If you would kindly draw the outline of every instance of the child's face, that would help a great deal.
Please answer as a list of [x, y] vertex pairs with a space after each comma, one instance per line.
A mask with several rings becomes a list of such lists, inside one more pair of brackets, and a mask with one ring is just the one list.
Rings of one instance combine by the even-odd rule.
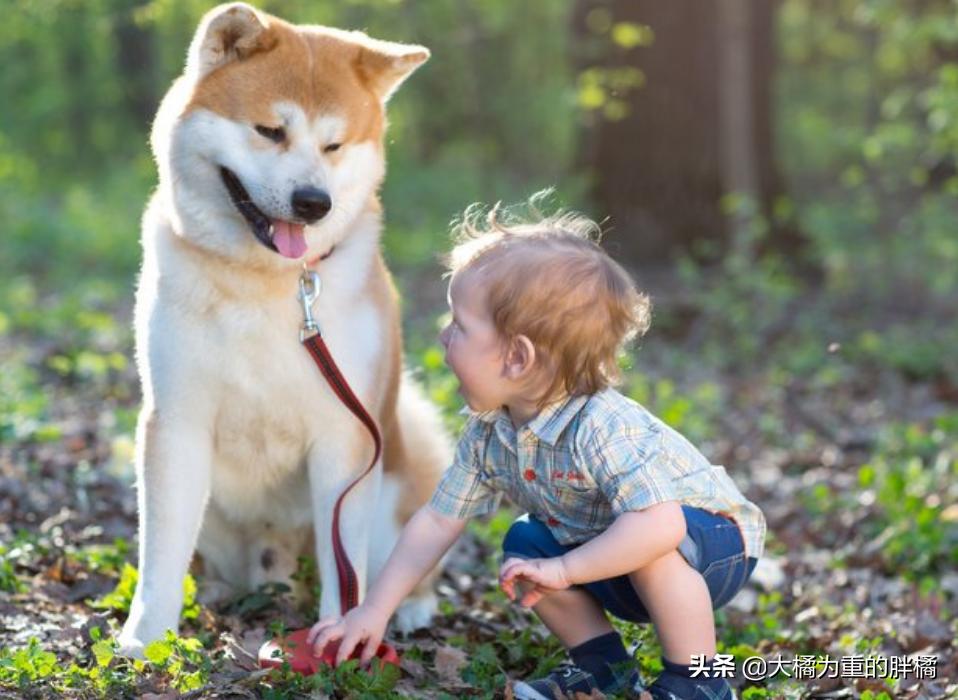
[[451, 279], [447, 298], [451, 314], [450, 322], [442, 329], [439, 338], [446, 351], [445, 360], [460, 382], [459, 391], [471, 409], [480, 412], [498, 409], [508, 402], [512, 386], [504, 375], [504, 346], [483, 304], [480, 285], [477, 275], [467, 271], [456, 275]]

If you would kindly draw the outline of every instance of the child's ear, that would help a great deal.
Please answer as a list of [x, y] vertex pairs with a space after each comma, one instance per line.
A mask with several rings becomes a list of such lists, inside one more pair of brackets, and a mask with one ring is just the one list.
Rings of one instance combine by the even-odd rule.
[[526, 376], [532, 369], [536, 361], [536, 353], [535, 348], [529, 338], [523, 335], [519, 335], [512, 339], [506, 354], [505, 373], [509, 379], [520, 379]]

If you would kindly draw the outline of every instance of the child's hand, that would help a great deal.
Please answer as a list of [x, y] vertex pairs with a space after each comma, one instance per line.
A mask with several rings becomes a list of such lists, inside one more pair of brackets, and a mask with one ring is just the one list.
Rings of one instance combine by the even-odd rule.
[[500, 571], [500, 585], [510, 600], [516, 600], [515, 585], [517, 581], [520, 585], [521, 595], [520, 604], [526, 607], [532, 607], [548, 593], [568, 588], [571, 584], [568, 579], [561, 557], [544, 559], [529, 559], [509, 558], [503, 565]]
[[366, 641], [359, 662], [365, 666], [375, 656], [384, 635], [390, 617], [381, 613], [378, 609], [363, 604], [347, 612], [344, 618], [332, 617], [323, 619], [313, 626], [307, 636], [307, 643], [312, 644], [314, 656], [321, 656], [327, 644], [341, 639], [335, 662], [337, 666], [349, 657], [358, 644]]

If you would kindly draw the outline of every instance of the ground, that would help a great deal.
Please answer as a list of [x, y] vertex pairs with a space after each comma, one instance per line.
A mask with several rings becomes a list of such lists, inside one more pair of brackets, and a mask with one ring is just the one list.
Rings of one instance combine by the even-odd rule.
[[[785, 660], [780, 673], [753, 667], [754, 680], [735, 679], [741, 697], [958, 698], [958, 571], [958, 486], [958, 390], [946, 374], [875, 362], [874, 339], [863, 332], [843, 335], [773, 328], [756, 345], [726, 350], [746, 361], [715, 361], [714, 349], [722, 343], [720, 320], [664, 288], [657, 296], [657, 328], [630, 362], [622, 389], [699, 443], [714, 463], [723, 465], [768, 518], [767, 553], [747, 587], [716, 617], [721, 653], [734, 655], [737, 669], [750, 657]], [[440, 581], [441, 613], [431, 628], [394, 640], [403, 656], [400, 670], [366, 674], [349, 668], [305, 680], [287, 673], [256, 670], [255, 652], [267, 636], [313, 623], [311, 611], [295, 609], [275, 585], [218, 607], [188, 606], [179, 636], [150, 648], [150, 662], [134, 664], [114, 656], [111, 638], [124, 618], [135, 577], [135, 502], [130, 465], [138, 386], [131, 358], [128, 300], [96, 289], [81, 295], [38, 300], [21, 290], [0, 331], [0, 603], [0, 697], [404, 697], [502, 697], [507, 679], [538, 674], [562, 660], [561, 650], [529, 613], [508, 602], [494, 582], [497, 545], [514, 514], [507, 510], [474, 525], [454, 552]], [[431, 338], [442, 290], [433, 290], [418, 315], [407, 315], [411, 364], [456, 427], [455, 396]], [[651, 628], [620, 624], [650, 680], [658, 670], [659, 651]]]

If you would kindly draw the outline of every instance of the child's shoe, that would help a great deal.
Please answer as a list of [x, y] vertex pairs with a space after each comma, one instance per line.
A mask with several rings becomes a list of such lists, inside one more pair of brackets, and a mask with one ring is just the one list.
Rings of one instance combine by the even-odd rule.
[[705, 684], [698, 683], [690, 679], [683, 679], [673, 676], [667, 680], [661, 677], [651, 684], [648, 690], [654, 700], [736, 700], [736, 695], [728, 682], [722, 679], [715, 683]]
[[610, 687], [600, 688], [592, 674], [570, 663], [564, 663], [553, 670], [548, 676], [530, 681], [515, 681], [512, 686], [513, 696], [516, 700], [559, 700], [575, 698], [577, 693], [582, 693], [586, 696], [591, 696], [595, 690], [605, 695], [612, 695], [625, 698], [639, 698], [644, 688], [639, 672], [634, 668], [624, 677], [616, 678]]

